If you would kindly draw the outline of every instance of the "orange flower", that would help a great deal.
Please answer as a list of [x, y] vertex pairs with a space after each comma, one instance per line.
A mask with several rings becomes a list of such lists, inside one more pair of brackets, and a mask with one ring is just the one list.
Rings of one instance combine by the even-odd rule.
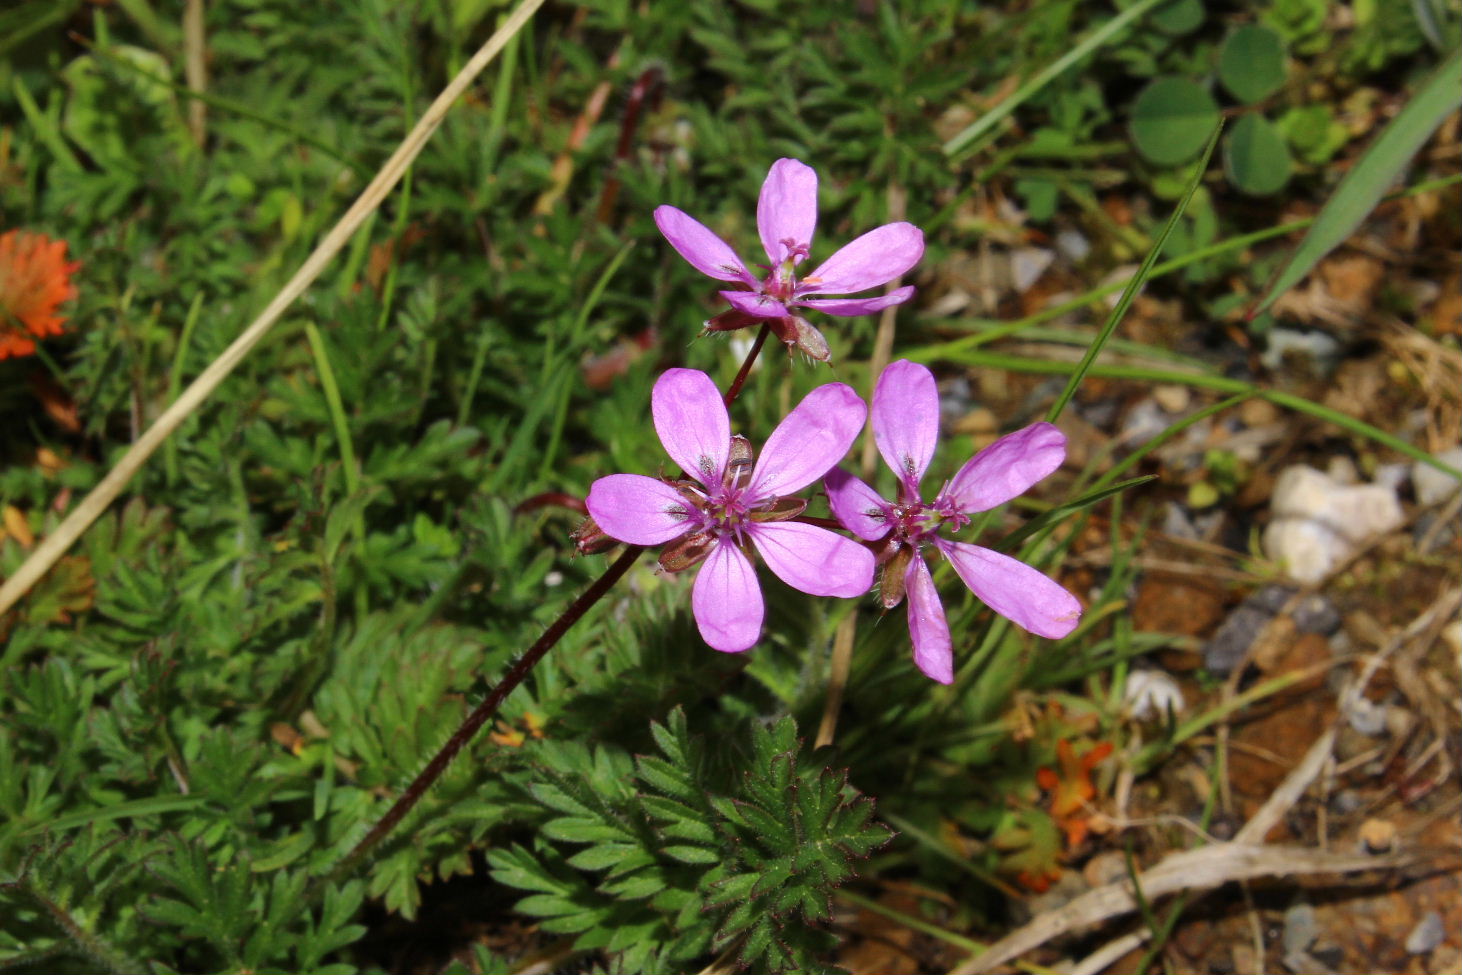
[[62, 333], [65, 318], [55, 313], [59, 305], [76, 297], [76, 290], [69, 278], [82, 265], [66, 260], [66, 241], [53, 241], [42, 234], [11, 230], [0, 235], [0, 359], [31, 354], [36, 350], [35, 339]]

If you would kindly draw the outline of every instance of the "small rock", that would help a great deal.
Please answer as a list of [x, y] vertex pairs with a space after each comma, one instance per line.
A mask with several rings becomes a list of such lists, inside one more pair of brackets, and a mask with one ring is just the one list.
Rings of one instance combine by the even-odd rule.
[[1313, 633], [1328, 637], [1341, 628], [1342, 620], [1338, 611], [1330, 600], [1319, 594], [1313, 594], [1301, 600], [1292, 614], [1297, 631], [1301, 633]]
[[1239, 665], [1262, 630], [1287, 602], [1294, 590], [1279, 586], [1266, 586], [1252, 594], [1233, 610], [1203, 648], [1204, 666], [1215, 674], [1227, 674]]
[[1354, 461], [1346, 456], [1340, 455], [1331, 458], [1325, 472], [1334, 483], [1352, 487], [1360, 482], [1360, 473]]
[[1280, 409], [1265, 399], [1254, 398], [1245, 401], [1238, 409], [1238, 416], [1245, 426], [1252, 428], [1268, 426], [1279, 421], [1281, 417]]
[[1359, 838], [1363, 848], [1369, 853], [1378, 854], [1389, 852], [1396, 843], [1397, 827], [1390, 821], [1373, 817], [1362, 823], [1359, 832]]
[[1124, 702], [1132, 718], [1137, 721], [1154, 720], [1164, 720], [1170, 714], [1174, 715], [1181, 714], [1185, 708], [1185, 702], [1177, 681], [1169, 675], [1159, 670], [1135, 670], [1129, 673], [1124, 690]]
[[1300, 901], [1292, 905], [1284, 914], [1284, 924], [1282, 936], [1282, 944], [1286, 954], [1306, 951], [1317, 939], [1319, 932], [1319, 926], [1314, 908], [1308, 902]]
[[1167, 384], [1154, 387], [1152, 393], [1153, 397], [1161, 408], [1170, 414], [1179, 414], [1184, 412], [1190, 407], [1192, 395], [1191, 391], [1187, 386], [1174, 384]]
[[1347, 719], [1351, 728], [1363, 735], [1370, 737], [1378, 737], [1387, 730], [1387, 721], [1388, 709], [1386, 705], [1373, 702], [1363, 697], [1358, 697], [1353, 702], [1347, 714]]
[[1095, 888], [1126, 878], [1128, 873], [1125, 854], [1118, 851], [1105, 851], [1092, 857], [1082, 868], [1082, 876], [1090, 887]]
[[[1462, 513], [1440, 509], [1425, 508], [1416, 519], [1412, 532], [1412, 537], [1417, 547], [1418, 555], [1432, 555], [1456, 545], [1462, 538]], [[1452, 516], [1443, 521], [1444, 516], [1449, 514]]]
[[939, 384], [939, 397], [941, 418], [947, 423], [954, 421], [969, 411], [973, 393], [970, 382], [965, 377], [957, 377]]
[[1314, 362], [1320, 371], [1329, 371], [1338, 361], [1341, 350], [1340, 343], [1328, 334], [1318, 331], [1302, 331], [1276, 327], [1268, 333], [1268, 346], [1260, 359], [1266, 369], [1275, 370], [1281, 365], [1286, 354], [1293, 352]]
[[1277, 614], [1282, 611], [1296, 591], [1293, 587], [1275, 584], [1270, 584], [1262, 587], [1254, 592], [1246, 601], [1266, 611], [1271, 615]]
[[1055, 260], [1055, 252], [1046, 248], [1023, 247], [1013, 250], [1010, 255], [1013, 284], [1017, 293], [1023, 294], [1042, 276]]
[[1079, 264], [1091, 253], [1092, 247], [1086, 236], [1074, 229], [1066, 229], [1059, 232], [1056, 236], [1055, 241], [1058, 251], [1074, 264]]
[[1443, 920], [1438, 911], [1429, 911], [1413, 929], [1407, 937], [1404, 946], [1408, 952], [1415, 955], [1426, 954], [1432, 951], [1440, 945], [1445, 935]]
[[1453, 621], [1443, 628], [1441, 635], [1442, 639], [1452, 650], [1457, 659], [1459, 669], [1462, 669], [1462, 621]]
[[1274, 518], [1264, 532], [1263, 545], [1269, 557], [1282, 563], [1289, 577], [1305, 584], [1319, 581], [1353, 553], [1358, 545], [1373, 535], [1394, 530], [1403, 522], [1402, 511], [1394, 490], [1377, 484], [1351, 486], [1338, 483], [1330, 476], [1311, 467], [1297, 465], [1285, 469], [1277, 479], [1271, 503]]
[[1204, 666], [1210, 671], [1219, 675], [1227, 674], [1241, 663], [1250, 647], [1272, 615], [1242, 604], [1234, 610], [1211, 639], [1203, 647]]
[[1397, 491], [1411, 479], [1410, 467], [1404, 463], [1398, 462], [1378, 465], [1375, 470], [1373, 479], [1376, 483]]
[[[1445, 500], [1462, 488], [1457, 480], [1428, 464], [1416, 460], [1411, 469], [1411, 475], [1417, 500], [1421, 505], [1429, 505]], [[1438, 460], [1452, 467], [1462, 469], [1462, 446], [1457, 446], [1436, 455]]]
[[1172, 423], [1171, 419], [1154, 399], [1144, 399], [1131, 409], [1124, 419], [1118, 435], [1120, 441], [1126, 446], [1135, 447], [1143, 445], [1167, 429]]
[[1417, 717], [1410, 711], [1402, 707], [1391, 705], [1386, 708], [1385, 718], [1386, 732], [1391, 738], [1399, 740], [1407, 737], [1414, 728], [1417, 722]]

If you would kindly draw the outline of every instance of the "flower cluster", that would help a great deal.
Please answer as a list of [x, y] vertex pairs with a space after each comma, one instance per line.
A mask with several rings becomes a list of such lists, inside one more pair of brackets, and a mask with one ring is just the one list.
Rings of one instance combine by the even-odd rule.
[[845, 454], [865, 422], [866, 407], [851, 388], [838, 382], [814, 389], [774, 430], [756, 461], [745, 438], [731, 436], [728, 413], [713, 382], [704, 372], [672, 368], [659, 378], [652, 393], [652, 416], [663, 446], [687, 477], [663, 480], [632, 474], [614, 474], [595, 481], [585, 504], [600, 529], [614, 539], [638, 545], [666, 544], [659, 563], [667, 571], [682, 571], [705, 561], [693, 585], [692, 606], [701, 634], [711, 647], [728, 653], [746, 650], [759, 639], [764, 605], [747, 550], [753, 548], [776, 576], [791, 586], [812, 595], [851, 597], [864, 593], [872, 582], [874, 556], [865, 548], [823, 527], [788, 520], [801, 514], [807, 503], [791, 496], [822, 477]]
[[757, 207], [757, 225], [768, 265], [759, 265], [767, 274], [758, 280], [732, 248], [707, 227], [673, 206], [663, 205], [655, 209], [654, 220], [665, 238], [692, 266], [713, 279], [738, 285], [736, 289], [719, 292], [732, 308], [704, 323], [708, 331], [727, 331], [765, 322], [789, 349], [798, 348], [815, 360], [827, 362], [831, 356], [824, 336], [793, 309], [806, 308], [837, 316], [859, 316], [908, 301], [915, 294], [912, 286], [901, 287], [885, 295], [867, 298], [820, 297], [852, 294], [879, 287], [903, 275], [919, 261], [924, 252], [923, 232], [908, 222], [891, 223], [869, 231], [842, 248], [800, 279], [795, 268], [810, 256], [818, 213], [816, 172], [800, 161], [783, 157], [773, 164], [764, 182]]
[[[849, 386], [834, 382], [815, 389], [775, 428], [758, 458], [747, 439], [732, 435], [728, 412], [712, 379], [697, 370], [670, 369], [656, 382], [652, 396], [652, 420], [664, 448], [683, 473], [673, 478], [620, 473], [596, 480], [585, 502], [591, 518], [575, 537], [583, 551], [599, 551], [610, 541], [663, 548], [658, 563], [668, 573], [700, 567], [692, 589], [692, 610], [707, 644], [723, 652], [743, 652], [760, 639], [765, 605], [752, 562], [754, 555], [787, 584], [811, 595], [851, 598], [870, 590], [876, 572], [885, 611], [905, 600], [916, 665], [928, 676], [946, 684], [953, 680], [952, 637], [927, 559], [946, 558], [966, 585], [995, 611], [1037, 635], [1059, 639], [1074, 630], [1082, 610], [1076, 598], [1038, 571], [1002, 553], [947, 537], [969, 523], [971, 515], [1003, 505], [1054, 471], [1065, 458], [1065, 437], [1050, 423], [1038, 423], [1008, 435], [972, 457], [930, 501], [922, 500], [920, 481], [932, 461], [939, 433], [939, 402], [934, 377], [924, 366], [900, 360], [883, 371], [875, 390], [871, 417], [877, 448], [898, 479], [896, 497], [890, 500], [837, 466], [865, 424], [869, 409]], [[817, 217], [817, 177], [808, 166], [783, 158], [772, 166], [761, 192], [756, 221], [769, 263], [759, 280], [715, 233], [672, 206], [655, 210], [656, 224], [679, 253], [707, 276], [739, 286], [721, 293], [732, 308], [705, 324], [714, 331], [763, 322], [788, 345], [826, 362], [827, 343], [794, 309], [809, 308], [836, 315], [864, 314], [909, 300], [912, 286], [873, 298], [828, 298], [875, 288], [902, 275], [923, 255], [923, 233], [908, 223], [888, 224], [863, 235], [799, 279], [795, 268], [809, 256]], [[858, 539], [850, 539], [803, 516], [808, 501], [795, 495], [822, 478], [836, 522]]]
[[66, 261], [66, 241], [54, 241], [41, 234], [12, 230], [0, 235], [0, 360], [13, 356], [23, 356], [35, 353], [37, 339], [62, 333], [65, 318], [55, 313], [61, 304], [76, 297], [76, 290], [69, 279], [81, 264]]
[[872, 416], [875, 442], [882, 457], [898, 478], [897, 498], [887, 501], [865, 483], [837, 468], [825, 479], [829, 502], [839, 521], [857, 536], [878, 545], [882, 570], [879, 590], [886, 610], [907, 598], [907, 615], [917, 665], [927, 676], [946, 684], [953, 680], [952, 638], [925, 556], [937, 553], [949, 561], [963, 582], [993, 610], [1031, 632], [1050, 638], [1066, 637], [1076, 626], [1082, 609], [1076, 598], [1042, 573], [1010, 557], [984, 547], [948, 539], [942, 533], [956, 531], [970, 522], [970, 515], [992, 509], [1014, 499], [1058, 468], [1065, 458], [1066, 438], [1052, 423], [1036, 423], [1001, 438], [972, 457], [929, 503], [921, 499], [920, 482], [933, 456], [939, 429], [939, 401], [934, 377], [926, 367], [901, 359], [884, 369], [875, 389]]

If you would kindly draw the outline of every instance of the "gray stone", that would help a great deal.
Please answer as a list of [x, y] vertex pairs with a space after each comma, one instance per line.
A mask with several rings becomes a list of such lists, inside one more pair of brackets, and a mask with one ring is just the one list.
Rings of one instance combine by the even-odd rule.
[[1282, 944], [1286, 955], [1305, 951], [1318, 939], [1319, 927], [1315, 909], [1308, 902], [1300, 901], [1294, 904], [1285, 912], [1282, 936]]
[[[1412, 480], [1417, 501], [1423, 505], [1430, 505], [1445, 500], [1462, 487], [1457, 480], [1428, 464], [1417, 461], [1412, 466]], [[1436, 455], [1437, 459], [1454, 468], [1462, 469], [1462, 446], [1457, 446]]]
[[1427, 913], [1406, 937], [1405, 948], [1409, 953], [1417, 955], [1429, 953], [1442, 943], [1445, 933], [1443, 920], [1438, 912], [1432, 911]]
[[1271, 500], [1272, 520], [1265, 530], [1262, 542], [1267, 555], [1282, 564], [1288, 577], [1307, 584], [1323, 580], [1370, 537], [1397, 529], [1404, 519], [1395, 490], [1382, 484], [1350, 485], [1337, 482], [1331, 475], [1304, 465], [1294, 465], [1279, 473]]
[[1293, 613], [1293, 619], [1298, 632], [1317, 634], [1328, 637], [1341, 628], [1342, 620], [1340, 614], [1331, 602], [1322, 595], [1314, 594], [1300, 600]]
[[1204, 666], [1214, 674], [1227, 674], [1239, 665], [1261, 631], [1285, 605], [1295, 590], [1281, 585], [1267, 585], [1254, 592], [1232, 611], [1203, 648]]

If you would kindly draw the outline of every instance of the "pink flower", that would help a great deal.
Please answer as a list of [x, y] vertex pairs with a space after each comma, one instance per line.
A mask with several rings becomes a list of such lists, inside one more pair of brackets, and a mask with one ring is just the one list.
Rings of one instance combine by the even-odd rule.
[[768, 261], [766, 276], [759, 281], [737, 254], [711, 230], [674, 206], [662, 205], [654, 211], [655, 223], [674, 248], [696, 269], [715, 279], [740, 285], [739, 289], [719, 292], [734, 308], [706, 323], [708, 330], [730, 330], [765, 320], [789, 347], [799, 347], [820, 362], [829, 358], [826, 342], [818, 331], [792, 310], [799, 307], [816, 309], [835, 316], [863, 315], [905, 302], [915, 293], [912, 286], [901, 287], [885, 295], [866, 298], [833, 298], [816, 296], [851, 294], [879, 287], [897, 278], [918, 262], [924, 252], [923, 232], [908, 222], [889, 223], [862, 235], [833, 254], [809, 274], [798, 279], [794, 268], [809, 257], [817, 218], [817, 176], [814, 170], [796, 159], [782, 158], [773, 164], [764, 183], [757, 208], [757, 226]]
[[833, 382], [813, 390], [774, 430], [753, 466], [750, 444], [742, 437], [731, 437], [728, 414], [714, 383], [701, 371], [671, 368], [658, 379], [652, 395], [652, 419], [665, 450], [691, 479], [667, 480], [632, 474], [609, 475], [594, 482], [585, 504], [601, 531], [625, 543], [648, 546], [669, 543], [659, 559], [666, 571], [681, 571], [704, 560], [693, 586], [692, 607], [701, 634], [708, 644], [721, 652], [745, 651], [758, 640], [764, 615], [763, 599], [748, 553], [753, 546], [772, 572], [793, 588], [818, 596], [854, 597], [866, 591], [872, 583], [874, 556], [864, 546], [824, 528], [788, 520], [803, 512], [807, 502], [790, 497], [823, 475], [844, 456], [863, 425], [868, 408], [848, 385]]
[[899, 477], [898, 501], [888, 502], [862, 481], [836, 468], [827, 474], [825, 484], [833, 513], [844, 526], [867, 541], [884, 540], [880, 589], [885, 608], [892, 608], [907, 594], [907, 613], [916, 664], [930, 678], [947, 684], [953, 681], [952, 641], [944, 612], [923, 553], [931, 545], [948, 560], [968, 587], [991, 608], [1032, 633], [1049, 638], [1065, 637], [1076, 627], [1083, 609], [1077, 599], [1044, 574], [1010, 557], [982, 547], [939, 537], [942, 529], [956, 531], [968, 523], [971, 514], [992, 509], [1021, 494], [1059, 467], [1065, 456], [1066, 438], [1052, 423], [1036, 423], [996, 441], [969, 460], [929, 503], [920, 498], [919, 483], [935, 451], [939, 428], [939, 401], [934, 377], [927, 368], [903, 359], [888, 366], [879, 378], [873, 398], [872, 421], [878, 452]]

